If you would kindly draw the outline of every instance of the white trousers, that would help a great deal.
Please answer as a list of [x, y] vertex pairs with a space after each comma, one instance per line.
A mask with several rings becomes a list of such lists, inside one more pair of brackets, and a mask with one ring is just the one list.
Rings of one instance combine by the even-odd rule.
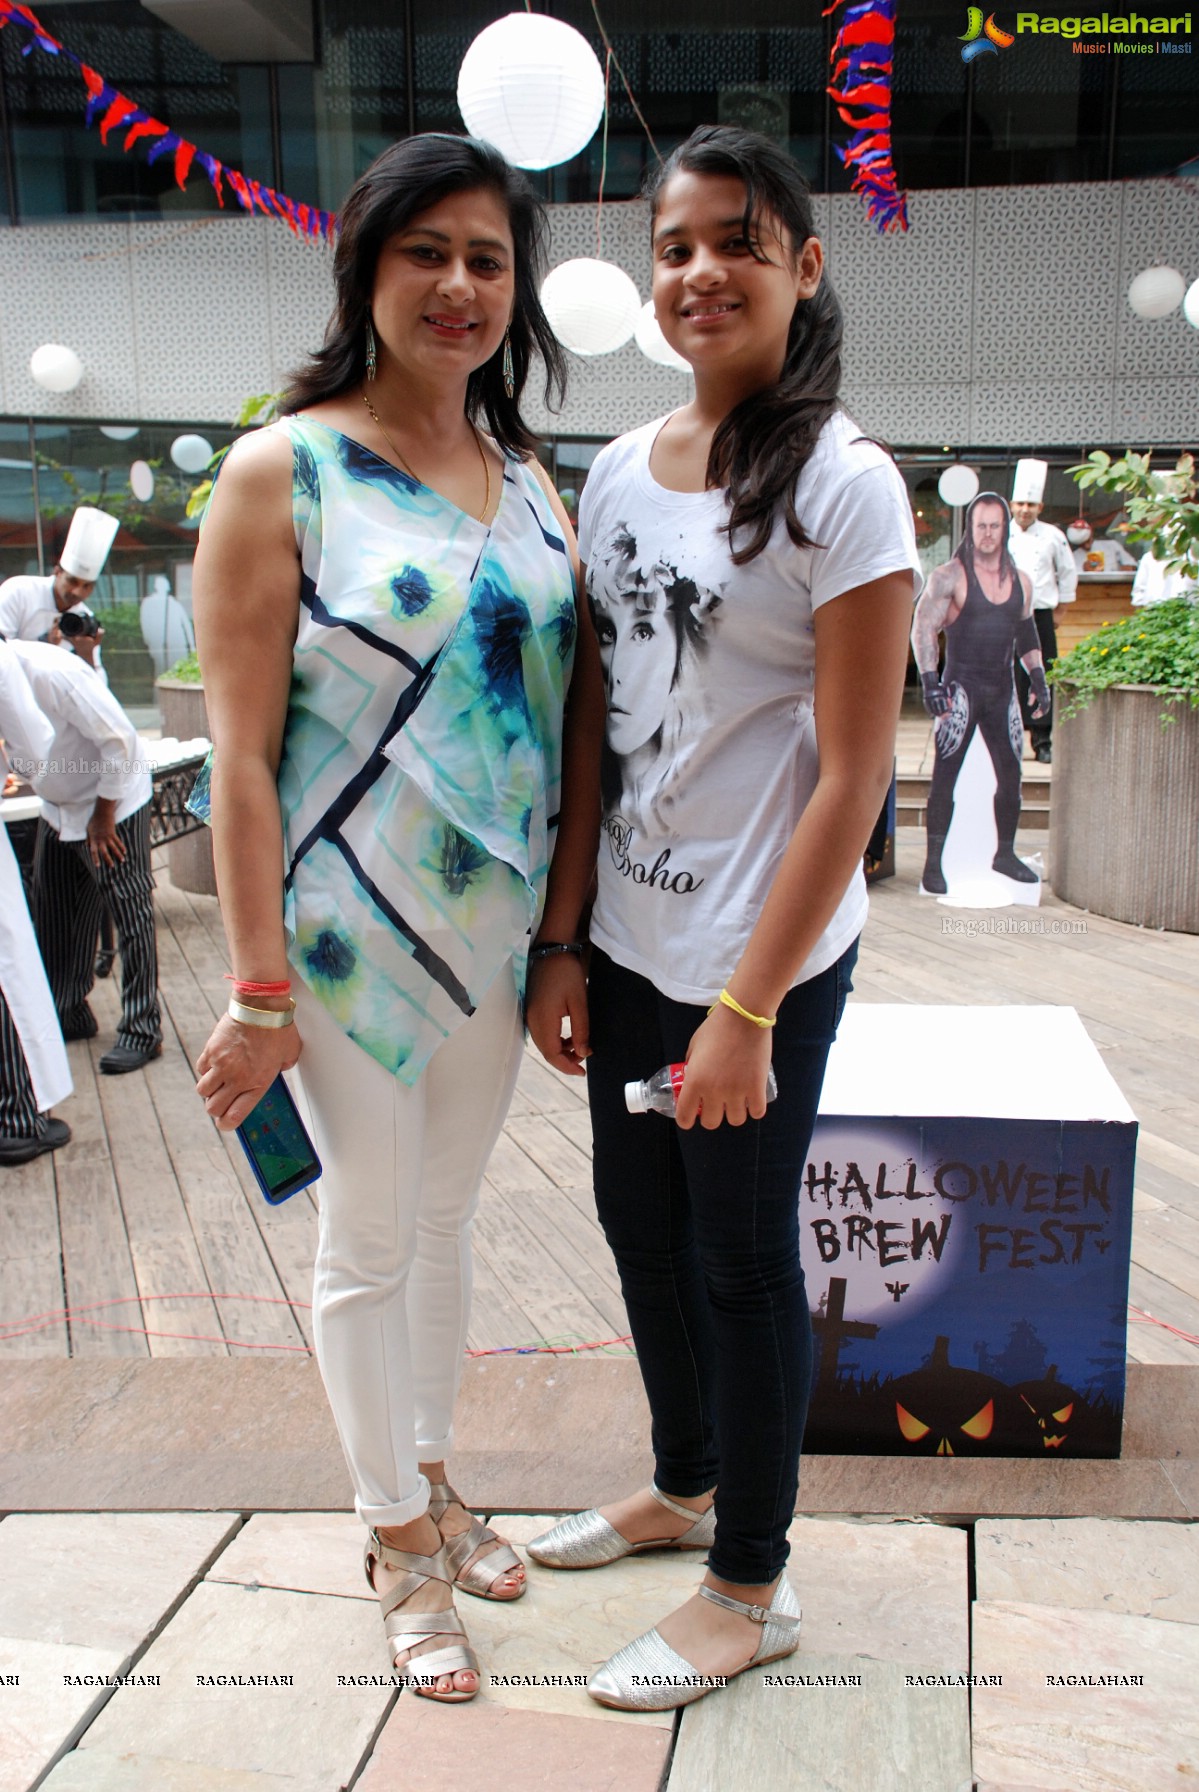
[[470, 1234], [482, 1176], [512, 1099], [524, 1038], [510, 965], [495, 981], [473, 1016], [442, 1044], [414, 1087], [404, 1085], [344, 1034], [316, 999], [297, 984], [297, 1019], [304, 1044], [298, 1071], [323, 1169], [313, 1303], [315, 1351], [355, 1490], [356, 1512], [370, 1526], [407, 1524], [427, 1510], [430, 1488], [417, 1462], [441, 1460], [452, 1443], [452, 1415], [463, 1363], [471, 1294]]

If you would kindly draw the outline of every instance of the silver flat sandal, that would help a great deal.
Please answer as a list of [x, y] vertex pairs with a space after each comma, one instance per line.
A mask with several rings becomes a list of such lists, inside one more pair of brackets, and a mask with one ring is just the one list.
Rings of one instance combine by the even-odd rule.
[[568, 1569], [594, 1568], [631, 1556], [654, 1550], [711, 1549], [715, 1538], [715, 1509], [713, 1505], [697, 1517], [693, 1510], [674, 1501], [654, 1485], [650, 1490], [654, 1498], [664, 1507], [679, 1516], [693, 1520], [689, 1528], [677, 1537], [652, 1539], [634, 1543], [626, 1539], [595, 1509], [568, 1516], [526, 1546], [529, 1553], [537, 1562], [550, 1567]]
[[798, 1649], [801, 1609], [784, 1571], [779, 1579], [769, 1608], [738, 1601], [704, 1585], [697, 1590], [703, 1598], [749, 1618], [763, 1627], [757, 1651], [743, 1667], [726, 1676], [704, 1676], [669, 1646], [655, 1627], [623, 1647], [588, 1679], [588, 1695], [605, 1706], [632, 1711], [663, 1711], [692, 1703], [748, 1670], [794, 1653]]
[[[481, 1680], [479, 1666], [452, 1600], [452, 1579], [443, 1548], [429, 1556], [401, 1550], [384, 1543], [372, 1527], [364, 1551], [364, 1572], [380, 1603], [394, 1673], [403, 1685], [441, 1702], [464, 1702], [476, 1696], [476, 1691], [453, 1690], [443, 1693], [435, 1691], [437, 1678], [471, 1671]], [[399, 1609], [413, 1592], [429, 1580], [445, 1582], [449, 1605], [436, 1611], [415, 1611], [403, 1616]], [[385, 1594], [373, 1588], [372, 1563], [403, 1572], [403, 1578]], [[436, 1636], [454, 1637], [459, 1640], [412, 1659], [410, 1651]], [[401, 1654], [409, 1657], [401, 1668], [399, 1662]]]
[[[450, 1503], [459, 1503], [472, 1519], [468, 1530], [460, 1535], [443, 1539], [443, 1546], [453, 1585], [468, 1594], [501, 1602], [509, 1602], [523, 1595], [527, 1588], [527, 1581], [512, 1593], [496, 1593], [493, 1589], [498, 1578], [524, 1566], [511, 1546], [470, 1513], [448, 1482], [430, 1484], [429, 1514], [436, 1524]], [[470, 1559], [489, 1541], [496, 1546], [475, 1562]]]

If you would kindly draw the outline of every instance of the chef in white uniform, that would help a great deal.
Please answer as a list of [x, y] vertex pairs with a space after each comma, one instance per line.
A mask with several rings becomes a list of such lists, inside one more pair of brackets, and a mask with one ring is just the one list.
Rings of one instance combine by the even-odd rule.
[[[70, 1128], [47, 1111], [73, 1091], [66, 1052], [6, 827], [0, 826], [0, 1167], [21, 1164], [70, 1140]], [[0, 733], [14, 762], [23, 769], [49, 756], [53, 738], [52, 728], [35, 703], [17, 655], [0, 640]]]
[[[1058, 605], [1075, 601], [1078, 576], [1073, 554], [1062, 530], [1039, 520], [1049, 463], [1028, 457], [1017, 462], [1012, 492], [1009, 549], [1017, 568], [1028, 575], [1032, 584], [1033, 618], [1039, 638], [1046, 672], [1057, 658], [1055, 615]], [[1016, 663], [1017, 689], [1023, 723], [1029, 732], [1036, 760], [1050, 764], [1052, 757], [1052, 713], [1034, 718], [1030, 712], [1029, 679], [1022, 663]]]
[[8, 648], [19, 660], [37, 704], [54, 728], [49, 760], [29, 777], [43, 804], [34, 863], [34, 910], [37, 932], [65, 1039], [94, 1036], [98, 1025], [86, 1000], [95, 979], [95, 942], [105, 907], [113, 915], [122, 963], [122, 1009], [115, 1045], [100, 1057], [98, 1068], [106, 1076], [138, 1069], [161, 1054], [161, 1013], [157, 993], [157, 964], [150, 861], [151, 767], [131, 721], [111, 694], [77, 659], [41, 642], [12, 642]]
[[70, 632], [72, 624], [62, 627], [66, 616], [83, 623], [85, 631], [97, 625], [87, 601], [105, 564], [119, 526], [118, 519], [86, 505], [75, 510], [63, 549], [52, 576], [16, 575], [0, 583], [0, 632], [10, 640], [35, 641], [49, 638], [71, 649], [108, 683], [101, 662], [99, 640], [102, 632]]

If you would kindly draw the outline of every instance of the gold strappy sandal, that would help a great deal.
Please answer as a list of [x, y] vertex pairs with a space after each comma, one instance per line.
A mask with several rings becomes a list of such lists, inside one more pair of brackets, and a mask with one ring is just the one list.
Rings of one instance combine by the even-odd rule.
[[[524, 1566], [512, 1547], [473, 1515], [447, 1481], [430, 1485], [429, 1516], [437, 1523], [452, 1502], [461, 1505], [471, 1520], [469, 1528], [458, 1536], [442, 1538], [445, 1557], [454, 1586], [473, 1596], [505, 1602], [521, 1597], [527, 1589], [527, 1580], [513, 1593], [498, 1593], [493, 1590], [496, 1582], [502, 1576]], [[497, 1546], [477, 1560], [472, 1561], [478, 1550], [491, 1541]]]
[[[404, 1685], [442, 1702], [465, 1702], [475, 1697], [477, 1691], [453, 1690], [439, 1694], [435, 1689], [438, 1678], [466, 1671], [480, 1676], [478, 1663], [452, 1601], [452, 1577], [443, 1548], [430, 1556], [404, 1551], [384, 1543], [376, 1530], [370, 1529], [364, 1551], [364, 1572], [374, 1590], [372, 1571], [374, 1564], [402, 1572], [403, 1578], [387, 1591], [378, 1595], [394, 1671]], [[431, 1580], [444, 1582], [451, 1599], [447, 1607], [433, 1611], [416, 1611], [401, 1616], [400, 1608], [420, 1586]], [[413, 1658], [410, 1651], [436, 1636], [454, 1637], [461, 1640]]]

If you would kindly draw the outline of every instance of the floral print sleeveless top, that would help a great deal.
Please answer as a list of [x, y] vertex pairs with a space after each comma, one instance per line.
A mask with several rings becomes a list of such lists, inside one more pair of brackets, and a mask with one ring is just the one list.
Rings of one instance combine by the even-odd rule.
[[299, 626], [278, 784], [286, 848], [285, 919], [292, 968], [355, 1042], [407, 1084], [413, 1084], [441, 1041], [467, 1018], [511, 958], [523, 994], [530, 934], [540, 913], [560, 789], [562, 712], [575, 638], [573, 575], [567, 547], [542, 485], [529, 467], [508, 461], [494, 521], [487, 527], [352, 439], [310, 417], [288, 417], [278, 423], [293, 443], [293, 521], [302, 567]]

